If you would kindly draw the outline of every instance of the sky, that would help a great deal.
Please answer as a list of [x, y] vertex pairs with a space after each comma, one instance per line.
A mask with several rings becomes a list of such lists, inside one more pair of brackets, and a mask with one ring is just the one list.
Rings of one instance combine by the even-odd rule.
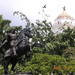
[[[75, 0], [0, 0], [0, 15], [4, 16], [3, 17], [3, 19], [7, 19], [12, 21], [10, 25], [13, 26], [18, 26], [22, 25], [23, 28], [26, 24], [26, 22], [25, 21], [21, 21], [21, 19], [19, 15], [14, 15], [13, 17], [13, 12], [17, 11], [21, 12], [27, 16], [30, 21], [30, 22], [34, 23], [37, 21], [35, 20], [40, 20], [41, 21], [46, 18], [44, 15], [43, 11], [42, 13], [43, 8], [42, 8], [46, 3], [46, 8], [44, 8], [45, 15], [46, 14], [50, 16], [48, 19], [48, 21], [52, 22], [53, 24], [54, 20], [54, 18], [55, 20], [57, 16], [58, 18], [58, 15], [62, 13], [64, 5], [66, 7], [66, 11], [69, 15], [75, 19]], [[40, 11], [40, 15], [39, 13]]]

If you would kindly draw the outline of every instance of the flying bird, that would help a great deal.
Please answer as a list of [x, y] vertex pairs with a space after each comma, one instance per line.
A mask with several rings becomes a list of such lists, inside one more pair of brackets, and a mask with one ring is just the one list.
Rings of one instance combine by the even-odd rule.
[[45, 5], [41, 8], [46, 8], [46, 5]]

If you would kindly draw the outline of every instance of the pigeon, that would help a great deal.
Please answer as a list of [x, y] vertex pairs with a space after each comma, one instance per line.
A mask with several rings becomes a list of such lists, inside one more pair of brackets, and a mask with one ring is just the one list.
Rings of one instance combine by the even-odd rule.
[[46, 5], [44, 5], [43, 8], [46, 8]]

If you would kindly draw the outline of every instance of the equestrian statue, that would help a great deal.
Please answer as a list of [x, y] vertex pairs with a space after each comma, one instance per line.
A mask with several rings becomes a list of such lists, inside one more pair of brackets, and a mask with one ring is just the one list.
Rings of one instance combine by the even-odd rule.
[[30, 56], [32, 52], [33, 47], [37, 45], [39, 45], [43, 47], [45, 47], [40, 43], [35, 42], [35, 43], [31, 45], [29, 41], [28, 42], [28, 38], [32, 38], [32, 36], [30, 28], [25, 28], [22, 30], [21, 31], [19, 34], [15, 33], [16, 29], [14, 26], [12, 29], [12, 32], [7, 34], [5, 38], [3, 39], [1, 44], [0, 47], [0, 52], [2, 53], [2, 57], [1, 60], [2, 64], [4, 67], [5, 74], [9, 74], [8, 75], [10, 74], [8, 70], [8, 66], [11, 62], [12, 66], [11, 70], [14, 70], [12, 71], [17, 72], [14, 68], [16, 64], [19, 60], [20, 59], [21, 59], [24, 54], [26, 57], [26, 58], [30, 57]]

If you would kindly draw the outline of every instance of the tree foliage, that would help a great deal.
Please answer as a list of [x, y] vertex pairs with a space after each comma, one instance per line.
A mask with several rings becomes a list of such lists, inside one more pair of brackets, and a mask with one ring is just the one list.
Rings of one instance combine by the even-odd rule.
[[[31, 71], [35, 74], [33, 75], [41, 73], [42, 75], [46, 75], [49, 71], [49, 73], [53, 72], [57, 72], [58, 70], [59, 73], [62, 72], [63, 68], [61, 71], [61, 69], [66, 63], [67, 65], [67, 63], [66, 59], [58, 55], [53, 55], [43, 54], [37, 53], [33, 55], [33, 57], [30, 62], [27, 63], [26, 69], [27, 71]], [[62, 67], [59, 69], [53, 69], [56, 67]]]
[[[20, 60], [20, 62], [18, 62], [15, 68], [17, 70], [20, 72], [23, 72], [27, 70], [27, 71], [31, 71], [35, 74], [33, 75], [38, 75], [40, 73], [44, 75], [47, 75], [47, 73], [52, 73], [50, 72], [57, 73], [57, 75], [64, 74], [64, 73], [66, 74], [71, 72], [72, 75], [75, 71], [75, 66], [74, 68], [75, 62], [75, 29], [72, 29], [69, 27], [66, 29], [63, 28], [63, 32], [58, 34], [54, 34], [54, 33], [51, 28], [52, 28], [52, 24], [51, 22], [47, 22], [47, 20], [43, 20], [43, 21], [36, 20], [36, 23], [35, 24], [31, 23], [29, 19], [28, 19], [26, 15], [18, 11], [15, 11], [13, 14], [13, 15], [18, 14], [16, 15], [20, 15], [22, 21], [25, 21], [26, 23], [25, 27], [30, 28], [31, 28], [33, 36], [32, 40], [32, 44], [35, 41], [40, 41], [44, 46], [45, 44], [45, 48], [40, 48], [40, 46], [38, 46], [33, 49], [33, 54], [35, 55], [32, 55], [30, 59], [27, 61], [27, 58], [26, 60], [24, 55], [23, 59]], [[12, 27], [10, 27], [11, 20], [10, 22], [10, 20], [6, 20], [2, 18], [2, 15], [0, 15], [0, 43], [5, 35], [5, 33], [10, 33], [12, 29]], [[16, 32], [19, 33], [22, 28], [22, 26], [15, 26], [17, 30]], [[1, 66], [0, 70], [2, 70], [0, 73], [1, 74], [3, 73], [3, 68], [1, 64], [0, 66]], [[9, 69], [11, 66], [10, 64]], [[9, 71], [11, 71], [10, 68]], [[25, 67], [26, 65], [26, 69]], [[13, 73], [12, 71], [11, 73]], [[26, 64], [27, 63], [27, 66]], [[55, 68], [57, 69], [54, 69]]]
[[2, 15], [0, 15], [0, 43], [5, 35], [5, 31], [7, 31], [10, 26], [11, 21], [9, 20], [7, 20], [3, 19]]

